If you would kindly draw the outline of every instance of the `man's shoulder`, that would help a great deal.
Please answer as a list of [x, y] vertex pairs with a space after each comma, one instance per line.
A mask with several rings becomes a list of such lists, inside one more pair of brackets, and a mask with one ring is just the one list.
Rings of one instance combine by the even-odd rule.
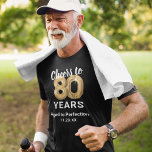
[[54, 59], [57, 54], [55, 50], [54, 52], [47, 57], [38, 64], [37, 65], [36, 69], [37, 67], [37, 71], [44, 69], [50, 62], [51, 60], [52, 62], [53, 57]]

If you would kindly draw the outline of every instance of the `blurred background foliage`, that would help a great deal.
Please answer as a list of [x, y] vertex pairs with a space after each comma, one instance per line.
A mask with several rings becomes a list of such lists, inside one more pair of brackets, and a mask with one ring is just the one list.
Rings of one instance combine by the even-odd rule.
[[[152, 10], [151, 6], [152, 4], [151, 0], [105, 0], [81, 0], [81, 4], [86, 4], [83, 10], [83, 13], [85, 17], [84, 23], [82, 29], [86, 30], [97, 38], [104, 43], [115, 49], [120, 50], [152, 50], [152, 42], [151, 44], [152, 36]], [[38, 44], [42, 43], [43, 38], [47, 36], [45, 29], [44, 18], [36, 14], [36, 9], [40, 6], [48, 3], [49, 0], [29, 0], [28, 5], [19, 5], [15, 7], [13, 6], [2, 10], [2, 5], [4, 5], [7, 0], [0, 0], [0, 42], [6, 47], [8, 43], [16, 46], [20, 46], [25, 48], [34, 47]]]

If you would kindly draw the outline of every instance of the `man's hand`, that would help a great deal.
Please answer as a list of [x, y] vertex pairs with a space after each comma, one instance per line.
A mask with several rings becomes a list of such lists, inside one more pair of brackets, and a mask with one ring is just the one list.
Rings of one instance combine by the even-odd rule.
[[103, 147], [105, 142], [108, 140], [108, 135], [107, 137], [108, 131], [108, 130], [106, 126], [98, 127], [91, 126], [87, 125], [84, 126], [78, 130], [78, 132], [74, 135], [76, 136], [80, 136], [81, 140], [82, 138], [82, 143], [85, 144], [86, 147], [91, 151], [95, 151], [99, 150]]
[[[25, 151], [24, 152], [41, 152], [42, 149], [43, 149], [44, 146], [43, 143], [40, 142], [38, 141], [33, 143], [33, 146], [32, 145]], [[19, 149], [19, 152], [23, 152], [21, 148]], [[35, 151], [33, 149], [35, 149]], [[35, 147], [33, 148], [33, 147]]]

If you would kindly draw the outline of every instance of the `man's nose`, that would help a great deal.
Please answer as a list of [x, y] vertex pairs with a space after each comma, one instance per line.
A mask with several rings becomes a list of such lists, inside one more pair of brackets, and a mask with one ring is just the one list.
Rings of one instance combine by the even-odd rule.
[[57, 21], [50, 21], [52, 22], [48, 23], [47, 29], [50, 30], [51, 28], [52, 31], [56, 29], [58, 29]]

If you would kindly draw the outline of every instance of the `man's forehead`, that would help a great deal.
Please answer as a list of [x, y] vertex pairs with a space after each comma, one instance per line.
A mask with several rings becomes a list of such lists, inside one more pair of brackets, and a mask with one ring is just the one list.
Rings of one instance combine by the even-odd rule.
[[55, 16], [53, 15], [58, 16], [67, 16], [74, 13], [72, 12], [74, 11], [65, 11], [67, 12], [53, 10], [48, 10], [46, 14], [46, 17], [51, 17], [52, 15]]

